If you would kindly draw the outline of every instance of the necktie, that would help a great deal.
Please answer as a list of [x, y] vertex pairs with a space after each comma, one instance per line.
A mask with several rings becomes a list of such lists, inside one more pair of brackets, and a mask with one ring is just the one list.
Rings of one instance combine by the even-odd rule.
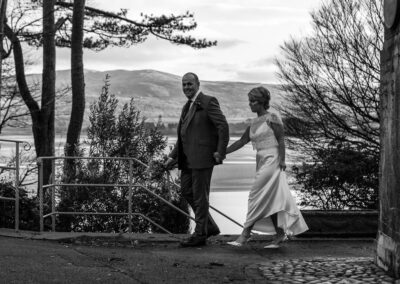
[[193, 100], [189, 99], [184, 106], [182, 113], [182, 119], [185, 120], [190, 108], [190, 106], [192, 102], [192, 101]]

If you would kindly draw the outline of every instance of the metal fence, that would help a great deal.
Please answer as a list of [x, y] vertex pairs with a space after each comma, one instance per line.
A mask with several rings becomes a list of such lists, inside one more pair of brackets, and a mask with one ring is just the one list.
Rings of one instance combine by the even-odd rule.
[[30, 147], [29, 143], [24, 141], [14, 140], [4, 139], [0, 139], [0, 142], [10, 143], [14, 143], [15, 145], [15, 166], [0, 166], [0, 169], [4, 170], [8, 170], [15, 171], [15, 179], [14, 183], [15, 187], [15, 196], [13, 197], [8, 197], [0, 196], [0, 200], [10, 201], [14, 201], [15, 203], [15, 231], [19, 231], [19, 189], [20, 183], [19, 179], [20, 167], [20, 144], [24, 144], [25, 145], [25, 149]]
[[[150, 167], [136, 158], [118, 157], [41, 157], [37, 159], [38, 163], [39, 177], [39, 203], [40, 225], [40, 232], [44, 232], [44, 219], [51, 216], [51, 223], [52, 231], [55, 231], [55, 220], [56, 215], [113, 215], [128, 216], [128, 230], [130, 234], [132, 231], [132, 216], [140, 216], [165, 232], [171, 235], [172, 233], [143, 214], [142, 213], [132, 212], [133, 188], [139, 188], [147, 192], [162, 201], [162, 202], [193, 220], [194, 218], [159, 195], [141, 184], [133, 184], [133, 167], [134, 163], [147, 168]], [[127, 212], [116, 213], [114, 212], [64, 212], [56, 211], [56, 200], [55, 190], [57, 186], [70, 187], [128, 187], [128, 205]], [[129, 162], [129, 184], [78, 184], [56, 183], [55, 178], [55, 174], [56, 160], [66, 160], [69, 159], [94, 160], [120, 160]], [[43, 185], [43, 161], [51, 159], [52, 165], [52, 173], [50, 183], [46, 185]], [[51, 212], [44, 215], [43, 209], [44, 205], [44, 189], [49, 188], [51, 189]], [[212, 209], [234, 223], [241, 227], [241, 224], [215, 208], [211, 206], [209, 207]], [[180, 187], [172, 181], [171, 181], [174, 185]]]

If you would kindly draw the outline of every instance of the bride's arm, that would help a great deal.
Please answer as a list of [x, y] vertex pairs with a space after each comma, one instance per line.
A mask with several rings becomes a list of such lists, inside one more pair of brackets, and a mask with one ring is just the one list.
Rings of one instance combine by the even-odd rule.
[[227, 148], [226, 153], [227, 154], [231, 153], [241, 148], [245, 145], [250, 141], [249, 130], [250, 132], [250, 126], [248, 126], [243, 134], [241, 138], [232, 144]]
[[286, 169], [285, 156], [285, 150], [284, 133], [284, 129], [282, 124], [271, 122], [270, 125], [273, 131], [278, 143], [279, 161], [280, 167], [283, 171], [284, 170]]

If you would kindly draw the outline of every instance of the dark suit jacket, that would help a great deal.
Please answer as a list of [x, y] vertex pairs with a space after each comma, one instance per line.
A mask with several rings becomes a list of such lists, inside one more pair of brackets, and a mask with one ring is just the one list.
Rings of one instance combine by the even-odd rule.
[[[229, 141], [229, 128], [225, 117], [220, 109], [218, 101], [215, 97], [205, 95], [200, 92], [189, 111], [184, 123], [182, 115], [178, 125], [178, 138], [174, 148], [171, 152], [169, 156], [178, 161], [178, 168], [181, 169], [185, 166], [195, 169], [208, 168], [216, 164], [212, 154], [217, 151], [224, 160], [226, 153], [226, 148]], [[183, 149], [185, 150], [187, 161], [186, 165], [184, 160]]]

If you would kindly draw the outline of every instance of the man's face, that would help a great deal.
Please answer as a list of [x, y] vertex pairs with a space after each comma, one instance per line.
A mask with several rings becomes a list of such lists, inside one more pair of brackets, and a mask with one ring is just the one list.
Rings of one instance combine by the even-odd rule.
[[188, 99], [192, 99], [199, 89], [199, 84], [196, 79], [192, 74], [186, 74], [182, 79], [182, 88], [184, 93]]

